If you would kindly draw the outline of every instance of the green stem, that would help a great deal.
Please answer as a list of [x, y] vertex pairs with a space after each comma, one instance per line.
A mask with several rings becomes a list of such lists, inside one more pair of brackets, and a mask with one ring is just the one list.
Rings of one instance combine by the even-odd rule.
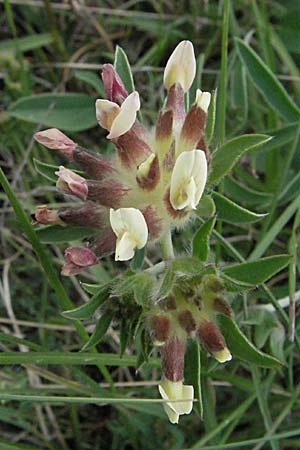
[[163, 260], [167, 260], [174, 259], [174, 253], [172, 241], [171, 230], [169, 229], [163, 236], [161, 239], [161, 248], [162, 256]]

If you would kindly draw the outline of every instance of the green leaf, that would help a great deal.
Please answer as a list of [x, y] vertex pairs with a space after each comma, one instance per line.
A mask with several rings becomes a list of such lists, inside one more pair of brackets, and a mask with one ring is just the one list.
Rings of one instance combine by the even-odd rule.
[[74, 309], [62, 312], [62, 315], [67, 318], [70, 319], [86, 320], [91, 318], [96, 310], [107, 300], [110, 294], [111, 288], [111, 283], [108, 283], [98, 289], [98, 290], [87, 302], [80, 306]]
[[265, 203], [269, 203], [272, 198], [272, 194], [263, 192], [256, 190], [250, 188], [240, 183], [235, 179], [231, 177], [226, 177], [224, 180], [224, 191], [236, 201], [243, 202], [255, 205], [260, 205]]
[[19, 51], [24, 52], [36, 49], [51, 44], [53, 41], [53, 36], [49, 33], [43, 33], [39, 34], [35, 34], [16, 39], [4, 40], [0, 44], [0, 51], [4, 51], [15, 50], [17, 47]]
[[259, 366], [270, 368], [276, 367], [281, 362], [275, 358], [264, 353], [254, 347], [254, 346], [241, 331], [235, 322], [230, 318], [226, 316], [221, 314], [218, 321], [223, 335], [229, 349], [232, 353], [234, 357], [237, 357], [245, 361], [255, 364]]
[[210, 235], [214, 227], [215, 223], [215, 216], [203, 224], [196, 233], [193, 238], [193, 242], [192, 247], [193, 248], [192, 253], [193, 257], [197, 258], [201, 261], [206, 261], [208, 257], [209, 253], [209, 241]]
[[195, 340], [188, 339], [187, 346], [185, 356], [185, 362], [184, 366], [185, 370], [185, 384], [189, 385], [193, 385], [194, 389], [194, 398], [199, 401], [194, 405], [200, 415], [201, 419], [203, 418], [203, 405], [202, 401], [201, 380], [201, 369], [200, 348], [199, 343]]
[[140, 273], [135, 276], [135, 282], [133, 292], [134, 290], [134, 298], [136, 303], [141, 306], [146, 306], [150, 303], [153, 290], [153, 280], [150, 274], [146, 273]]
[[261, 134], [246, 134], [232, 139], [228, 141], [212, 154], [211, 169], [208, 179], [209, 184], [215, 183], [225, 176], [231, 170], [242, 155], [249, 151], [254, 149], [272, 139], [269, 136]]
[[99, 290], [102, 286], [100, 284], [96, 284], [82, 283], [81, 285], [84, 290], [90, 294], [94, 295], [94, 294], [98, 293]]
[[51, 226], [42, 227], [35, 230], [38, 237], [40, 241], [44, 243], [63, 242], [69, 242], [83, 239], [89, 237], [95, 236], [99, 234], [99, 229], [95, 228], [88, 227], [72, 226], [68, 226], [55, 225]]
[[103, 98], [105, 98], [105, 94], [102, 81], [98, 75], [98, 74], [92, 71], [84, 70], [79, 70], [75, 71], [75, 78], [88, 84], [93, 87], [98, 94]]
[[246, 67], [248, 74], [255, 85], [269, 104], [275, 110], [284, 118], [289, 121], [298, 121], [300, 117], [300, 112], [297, 106], [293, 102], [281, 84], [269, 68], [256, 53], [252, 50], [250, 46], [240, 39], [236, 39], [236, 41], [240, 57]]
[[21, 98], [10, 107], [9, 114], [13, 117], [26, 121], [38, 124], [42, 124], [45, 126], [56, 127], [62, 130], [73, 131], [80, 131], [92, 128], [97, 124], [95, 110], [95, 102], [94, 98], [88, 95], [75, 93], [59, 94], [50, 94], [39, 94]]
[[258, 214], [250, 211], [238, 205], [217, 192], [213, 192], [212, 195], [216, 206], [217, 214], [217, 218], [226, 222], [235, 224], [256, 222], [262, 219], [268, 215], [266, 214]]
[[96, 326], [90, 338], [85, 344], [82, 349], [82, 351], [86, 351], [98, 344], [102, 339], [105, 335], [109, 327], [114, 315], [112, 311], [106, 311], [100, 318], [97, 322]]
[[117, 72], [121, 78], [129, 94], [135, 90], [133, 77], [132, 74], [129, 62], [126, 54], [123, 49], [119, 46], [117, 45], [115, 52], [114, 67]]
[[203, 195], [197, 207], [196, 211], [197, 215], [203, 218], [209, 218], [215, 215], [216, 210], [214, 202], [211, 196], [205, 195]]
[[133, 258], [131, 263], [131, 267], [133, 270], [137, 270], [141, 268], [143, 264], [145, 255], [146, 247], [146, 246], [138, 250], [137, 248], [135, 251], [134, 258]]
[[256, 261], [237, 264], [232, 265], [222, 268], [223, 273], [238, 282], [245, 283], [254, 286], [263, 283], [285, 267], [286, 267], [290, 260], [290, 255], [277, 255], [275, 256], [266, 257]]

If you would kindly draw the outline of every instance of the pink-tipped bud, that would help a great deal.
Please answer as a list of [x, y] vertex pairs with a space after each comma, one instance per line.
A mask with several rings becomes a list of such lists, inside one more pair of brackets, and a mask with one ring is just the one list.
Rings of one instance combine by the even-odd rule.
[[128, 93], [120, 77], [114, 68], [112, 64], [104, 64], [102, 71], [102, 77], [105, 93], [108, 100], [121, 104], [128, 95]]
[[163, 221], [161, 217], [159, 217], [156, 207], [152, 205], [148, 205], [143, 209], [142, 210], [149, 232], [150, 238], [151, 240], [156, 239], [158, 238], [163, 230]]
[[61, 274], [67, 276], [73, 275], [78, 273], [86, 268], [97, 264], [97, 257], [94, 252], [87, 248], [81, 247], [70, 247], [65, 250], [64, 256], [67, 263], [62, 266]]
[[170, 325], [171, 327], [170, 319], [167, 315], [163, 314], [157, 314], [153, 316], [152, 315], [150, 322], [150, 332], [152, 340], [154, 345], [160, 346], [164, 345], [167, 340], [168, 340], [170, 332]]
[[88, 193], [88, 188], [86, 180], [82, 177], [74, 172], [70, 170], [65, 168], [64, 166], [60, 166], [58, 171], [54, 173], [59, 177], [56, 184], [58, 191], [67, 194], [74, 195], [82, 200], [86, 200]]
[[205, 320], [200, 325], [198, 328], [197, 333], [200, 338], [202, 343], [209, 353], [211, 353], [219, 362], [223, 362], [231, 360], [231, 354], [227, 348], [225, 340], [219, 329], [216, 324], [211, 321]]
[[66, 224], [78, 226], [93, 227], [101, 229], [108, 227], [108, 213], [107, 209], [102, 207], [91, 201], [89, 201], [82, 204], [72, 207], [66, 207], [62, 208], [58, 211], [59, 219]]
[[56, 211], [48, 209], [47, 205], [40, 205], [42, 206], [38, 206], [33, 216], [33, 223], [46, 224], [62, 224], [62, 222], [60, 218], [59, 217], [58, 211]]
[[170, 380], [175, 382], [183, 380], [184, 361], [185, 347], [185, 342], [178, 337], [174, 335], [166, 344], [161, 347], [161, 351], [162, 361], [161, 361], [163, 373], [166, 379]]
[[60, 153], [64, 154], [68, 159], [72, 160], [74, 148], [78, 145], [59, 130], [55, 128], [51, 128], [34, 134], [34, 138], [36, 141], [50, 149], [54, 149], [60, 151]]
[[102, 179], [106, 177], [111, 174], [114, 170], [113, 166], [113, 162], [107, 158], [105, 158], [98, 154], [90, 151], [78, 146], [73, 153], [73, 159], [76, 164], [88, 174], [91, 178], [96, 179]]
[[87, 180], [88, 192], [88, 198], [104, 206], [112, 208], [117, 208], [120, 204], [122, 200], [128, 193], [130, 189], [119, 182], [113, 179], [106, 179], [102, 181], [92, 180]]
[[151, 153], [149, 157], [143, 162], [138, 166], [136, 178], [138, 184], [140, 188], [147, 191], [151, 191], [156, 187], [159, 182], [160, 178], [160, 174], [159, 161], [157, 155]]
[[181, 326], [187, 333], [187, 334], [191, 334], [196, 328], [196, 322], [190, 310], [184, 310], [178, 314], [178, 320]]

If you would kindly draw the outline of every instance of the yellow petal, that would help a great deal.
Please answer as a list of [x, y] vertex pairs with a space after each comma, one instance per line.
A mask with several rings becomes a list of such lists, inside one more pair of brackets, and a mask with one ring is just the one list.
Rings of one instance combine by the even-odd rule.
[[193, 82], [196, 72], [196, 63], [193, 46], [190, 41], [185, 40], [179, 43], [171, 55], [167, 63], [164, 73], [164, 86], [169, 90], [173, 84], [179, 83], [184, 91], [187, 92], [191, 86]]

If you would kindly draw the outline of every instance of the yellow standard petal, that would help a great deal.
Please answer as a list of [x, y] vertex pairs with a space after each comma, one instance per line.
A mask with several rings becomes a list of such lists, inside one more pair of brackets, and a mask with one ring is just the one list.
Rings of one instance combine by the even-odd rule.
[[169, 89], [175, 84], [179, 83], [184, 91], [187, 92], [191, 86], [195, 77], [196, 71], [196, 61], [194, 53], [193, 44], [189, 41], [186, 40], [179, 43], [171, 55], [167, 63], [164, 73], [164, 84], [165, 88]]

